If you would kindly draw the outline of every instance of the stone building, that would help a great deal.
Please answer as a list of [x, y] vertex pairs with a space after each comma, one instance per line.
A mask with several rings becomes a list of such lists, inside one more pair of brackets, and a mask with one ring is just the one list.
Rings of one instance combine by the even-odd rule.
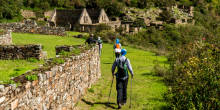
[[117, 28], [120, 27], [121, 23], [120, 20], [115, 21], [111, 21], [106, 13], [104, 9], [98, 9], [100, 10], [93, 9], [89, 9], [83, 8], [85, 9], [66, 10], [62, 10], [56, 9], [55, 8], [54, 13], [51, 17], [49, 21], [51, 26], [64, 27], [66, 27], [68, 31], [69, 30], [74, 30], [78, 31], [87, 32], [95, 31], [96, 27], [101, 24], [105, 24], [111, 27], [114, 31], [116, 27]]

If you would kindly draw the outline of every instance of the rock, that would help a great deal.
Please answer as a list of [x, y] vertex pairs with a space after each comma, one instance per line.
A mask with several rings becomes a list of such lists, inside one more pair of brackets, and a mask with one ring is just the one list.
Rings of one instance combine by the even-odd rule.
[[6, 98], [5, 96], [4, 96], [0, 98], [0, 103], [4, 102]]
[[0, 85], [0, 92], [4, 92], [4, 85]]
[[17, 109], [18, 103], [18, 99], [17, 99], [11, 103], [11, 109], [14, 110], [16, 107]]

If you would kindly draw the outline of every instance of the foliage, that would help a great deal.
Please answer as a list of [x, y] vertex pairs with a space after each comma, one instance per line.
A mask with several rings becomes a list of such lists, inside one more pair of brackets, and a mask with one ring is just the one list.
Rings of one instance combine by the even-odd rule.
[[6, 30], [0, 29], [0, 35], [3, 35], [5, 31]]
[[39, 60], [35, 58], [30, 58], [26, 60], [33, 63], [37, 63]]
[[105, 24], [101, 24], [96, 27], [96, 32], [101, 32], [103, 30], [110, 30], [111, 28], [111, 27]]
[[54, 64], [63, 64], [65, 62], [63, 58], [53, 58], [51, 63]]
[[25, 78], [29, 81], [33, 81], [38, 80], [38, 76], [36, 75], [26, 75]]
[[219, 60], [220, 54], [220, 49], [219, 45], [210, 44], [203, 41], [197, 41], [184, 46], [176, 51], [171, 55], [169, 59], [171, 62], [171, 66], [170, 71], [167, 75], [166, 79], [167, 77], [168, 84], [172, 87], [166, 95], [166, 98], [174, 109], [195, 109], [199, 110], [218, 109], [220, 104], [219, 100], [220, 96], [218, 95], [220, 86], [220, 69], [219, 71], [220, 65], [220, 58]]

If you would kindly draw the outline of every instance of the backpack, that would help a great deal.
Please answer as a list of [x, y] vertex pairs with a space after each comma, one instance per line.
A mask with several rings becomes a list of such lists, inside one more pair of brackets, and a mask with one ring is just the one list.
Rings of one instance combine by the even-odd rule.
[[124, 79], [128, 78], [127, 63], [126, 65], [127, 59], [126, 57], [126, 60], [124, 62], [119, 59], [118, 66], [117, 64], [118, 71], [116, 75], [116, 77], [120, 79]]
[[116, 44], [116, 48], [119, 49], [120, 49], [120, 45], [118, 44]]

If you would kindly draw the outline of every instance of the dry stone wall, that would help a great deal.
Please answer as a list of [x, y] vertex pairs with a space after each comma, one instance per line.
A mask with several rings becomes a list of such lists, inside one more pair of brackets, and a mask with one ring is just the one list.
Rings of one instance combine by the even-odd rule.
[[5, 34], [1, 35], [0, 36], [0, 45], [11, 45], [12, 44], [12, 40], [11, 31], [7, 31]]
[[20, 46], [16, 45], [0, 45], [0, 59], [5, 59], [3, 60], [10, 59], [23, 59], [34, 58], [38, 59], [45, 58], [44, 52], [42, 50], [42, 46], [40, 45], [24, 45]]
[[0, 24], [0, 29], [11, 30], [14, 32], [25, 33], [43, 34], [50, 35], [55, 35], [64, 36], [66, 35], [65, 28], [63, 27], [57, 27], [41, 26], [37, 26], [36, 23], [30, 23], [24, 22], [26, 23], [8, 23]]
[[[48, 69], [44, 70], [36, 70], [37, 72], [38, 80], [32, 81], [24, 81], [21, 86], [16, 87], [15, 85], [5, 86], [7, 85], [0, 85], [0, 109], [3, 110], [10, 110], [8, 109], [17, 110], [49, 110], [47, 109], [54, 110], [69, 110], [74, 109], [75, 105], [82, 95], [86, 93], [87, 88], [91, 87], [92, 84], [97, 81], [97, 79], [101, 77], [100, 64], [100, 58], [98, 52], [98, 47], [96, 46], [84, 52], [77, 56], [72, 56], [65, 58], [65, 62], [62, 64], [52, 66]], [[23, 75], [16, 78], [22, 80], [26, 75]]]

